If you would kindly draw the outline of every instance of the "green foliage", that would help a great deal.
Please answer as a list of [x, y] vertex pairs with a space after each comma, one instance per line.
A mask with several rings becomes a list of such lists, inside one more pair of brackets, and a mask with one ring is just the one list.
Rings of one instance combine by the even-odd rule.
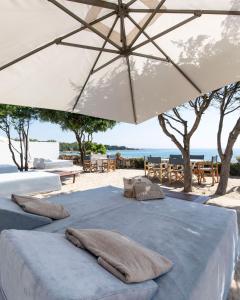
[[[94, 133], [100, 132], [104, 132], [114, 127], [117, 122], [113, 121], [77, 114], [66, 112], [42, 109], [39, 112], [39, 117], [42, 121], [46, 121], [54, 123], [59, 124], [62, 130], [68, 130], [73, 132], [76, 138], [77, 143], [78, 147], [77, 151], [79, 151], [81, 156], [82, 161], [87, 152], [91, 152], [91, 149], [87, 149], [87, 143], [92, 142], [92, 138]], [[96, 146], [91, 145], [94, 151], [104, 152], [105, 150], [102, 145], [98, 150]], [[66, 144], [65, 147], [69, 147]], [[73, 150], [72, 148], [68, 150]]]
[[106, 149], [109, 150], [140, 150], [137, 148], [131, 148], [124, 146], [110, 145], [105, 145]]
[[[86, 150], [86, 154], [93, 153], [97, 153], [106, 154], [106, 148], [104, 145], [91, 142], [85, 142], [84, 145]], [[74, 142], [76, 143], [60, 143], [60, 150], [61, 152], [74, 151], [78, 152], [79, 150], [78, 143]]]
[[39, 116], [40, 120], [58, 124], [61, 126], [62, 130], [69, 130], [74, 132], [82, 132], [86, 134], [92, 135], [92, 134], [100, 131], [103, 132], [114, 127], [116, 123], [115, 121], [106, 120], [79, 114], [74, 114], [74, 113], [59, 111], [42, 109], [40, 110], [39, 111]]
[[[19, 170], [21, 171], [25, 170], [26, 172], [28, 169], [28, 163], [29, 141], [29, 129], [31, 120], [37, 119], [38, 114], [38, 110], [32, 108], [20, 106], [0, 104], [0, 130], [5, 133], [8, 140], [8, 144], [11, 154], [13, 161]], [[15, 147], [12, 142], [13, 138], [18, 143], [18, 147]]]
[[22, 125], [26, 123], [26, 122], [30, 122], [30, 120], [37, 119], [38, 111], [37, 109], [27, 107], [11, 105], [0, 104], [0, 124], [2, 124], [6, 122], [14, 127], [15, 130], [18, 130], [20, 125]]
[[134, 165], [136, 169], [143, 169], [144, 167], [144, 159], [142, 158], [136, 158], [134, 159], [133, 160], [133, 165]]
[[233, 176], [240, 176], [240, 162], [236, 163], [231, 163], [230, 168], [230, 175]]
[[97, 155], [97, 153], [106, 154], [106, 149], [104, 145], [91, 142], [86, 142], [85, 144], [86, 154], [96, 153]]
[[240, 156], [237, 156], [236, 159], [239, 164], [240, 162]]

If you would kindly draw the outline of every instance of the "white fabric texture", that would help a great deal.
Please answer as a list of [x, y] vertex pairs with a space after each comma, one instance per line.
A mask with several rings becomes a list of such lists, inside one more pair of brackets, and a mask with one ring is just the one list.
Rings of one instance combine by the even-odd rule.
[[34, 158], [33, 165], [34, 168], [39, 169], [51, 169], [72, 167], [73, 165], [73, 161], [71, 160], [48, 160], [40, 158]]
[[1, 286], [8, 300], [95, 300], [151, 300], [157, 289], [157, 284], [151, 280], [138, 284], [125, 284], [98, 265], [95, 258], [90, 254], [83, 250], [77, 248], [68, 241], [63, 235], [41, 232], [14, 230], [2, 232], [0, 240], [0, 264]]
[[[64, 0], [58, 0], [57, 4], [64, 6], [71, 16], [50, 1], [38, 0], [11, 0], [0, 2], [0, 98], [2, 103], [22, 105], [69, 111], [77, 104], [73, 112], [133, 123], [141, 122], [205, 93], [240, 79], [240, 4], [238, 0], [185, 0], [181, 1], [166, 0], [158, 12], [135, 42], [131, 45], [139, 30], [128, 17], [124, 17], [126, 41], [134, 53], [129, 56], [130, 68], [128, 69], [127, 59], [123, 54], [123, 45], [121, 41], [121, 21], [117, 21], [109, 38], [111, 42], [106, 42], [100, 35], [107, 36], [116, 19], [116, 13], [111, 9]], [[128, 15], [136, 24], [143, 26], [150, 16], [147, 12], [135, 12], [140, 9], [155, 9], [160, 1], [139, 0], [130, 5]], [[92, 22], [111, 13], [109, 17], [92, 25], [93, 29], [86, 28], [83, 24]], [[59, 37], [61, 42], [90, 47], [96, 47], [96, 49], [87, 49], [59, 44]], [[41, 47], [44, 49], [24, 58], [24, 55]], [[103, 45], [108, 52], [102, 52], [95, 66], [95, 61]], [[141, 45], [147, 40], [147, 36], [154, 38], [155, 45], [150, 42]], [[117, 5], [119, 1], [107, 1]], [[101, 67], [113, 59], [111, 64]], [[95, 72], [89, 77], [94, 66]], [[168, 58], [169, 62], [159, 60]], [[141, 54], [149, 57], [135, 56]], [[86, 29], [80, 31], [81, 26]], [[160, 38], [155, 36], [161, 33]]]
[[60, 176], [56, 174], [44, 172], [17, 172], [19, 173], [0, 174], [0, 196], [5, 197], [11, 197], [12, 194], [29, 194], [59, 190], [61, 189], [61, 183]]

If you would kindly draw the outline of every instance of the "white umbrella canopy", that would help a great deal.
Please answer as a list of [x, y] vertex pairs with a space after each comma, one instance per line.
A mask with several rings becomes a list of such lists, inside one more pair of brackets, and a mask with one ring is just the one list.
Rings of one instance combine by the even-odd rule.
[[139, 123], [167, 110], [205, 93], [240, 79], [240, 0], [136, 0], [111, 0], [0, 0], [0, 102], [4, 103], [68, 111], [130, 123]]

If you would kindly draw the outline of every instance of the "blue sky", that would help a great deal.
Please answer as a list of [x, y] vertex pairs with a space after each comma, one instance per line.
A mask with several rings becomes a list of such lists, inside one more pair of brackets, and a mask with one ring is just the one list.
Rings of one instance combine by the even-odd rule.
[[[176, 147], [169, 138], [164, 135], [159, 126], [157, 118], [154, 118], [138, 125], [122, 123], [117, 124], [113, 129], [103, 133], [94, 134], [94, 141], [100, 143], [114, 145], [124, 145], [129, 147], [144, 148], [171, 148]], [[218, 124], [218, 113], [216, 109], [210, 108], [204, 116], [198, 129], [192, 139], [191, 148], [216, 148], [216, 136]], [[59, 126], [48, 123], [44, 123], [34, 122], [31, 127], [30, 136], [37, 139], [42, 140], [54, 139], [58, 141], [73, 142], [75, 141], [74, 136], [71, 132], [63, 132], [59, 127]], [[226, 118], [223, 135], [223, 139], [226, 143], [228, 133], [239, 115], [239, 111]], [[185, 118], [191, 121], [192, 119], [192, 112], [185, 112]], [[239, 137], [234, 148], [240, 148], [240, 139]]]

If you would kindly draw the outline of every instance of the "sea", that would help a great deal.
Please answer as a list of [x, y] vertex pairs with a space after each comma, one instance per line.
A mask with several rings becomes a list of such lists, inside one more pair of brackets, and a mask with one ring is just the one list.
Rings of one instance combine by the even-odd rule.
[[[150, 156], [156, 156], [164, 158], [169, 158], [170, 154], [181, 154], [179, 150], [175, 149], [140, 149], [136, 150], [108, 150], [107, 153], [109, 155], [114, 155], [117, 153], [121, 153], [121, 156], [125, 158], [142, 158]], [[204, 155], [204, 159], [207, 160], [211, 160], [212, 156], [214, 156], [218, 155], [218, 153], [217, 149], [203, 148], [197, 148], [191, 150], [191, 154], [194, 155]], [[232, 162], [236, 162], [236, 157], [240, 156], [240, 147], [239, 149], [235, 148], [233, 152]], [[79, 154], [76, 152], [72, 152], [71, 154]], [[69, 152], [67, 153], [70, 154]]]

